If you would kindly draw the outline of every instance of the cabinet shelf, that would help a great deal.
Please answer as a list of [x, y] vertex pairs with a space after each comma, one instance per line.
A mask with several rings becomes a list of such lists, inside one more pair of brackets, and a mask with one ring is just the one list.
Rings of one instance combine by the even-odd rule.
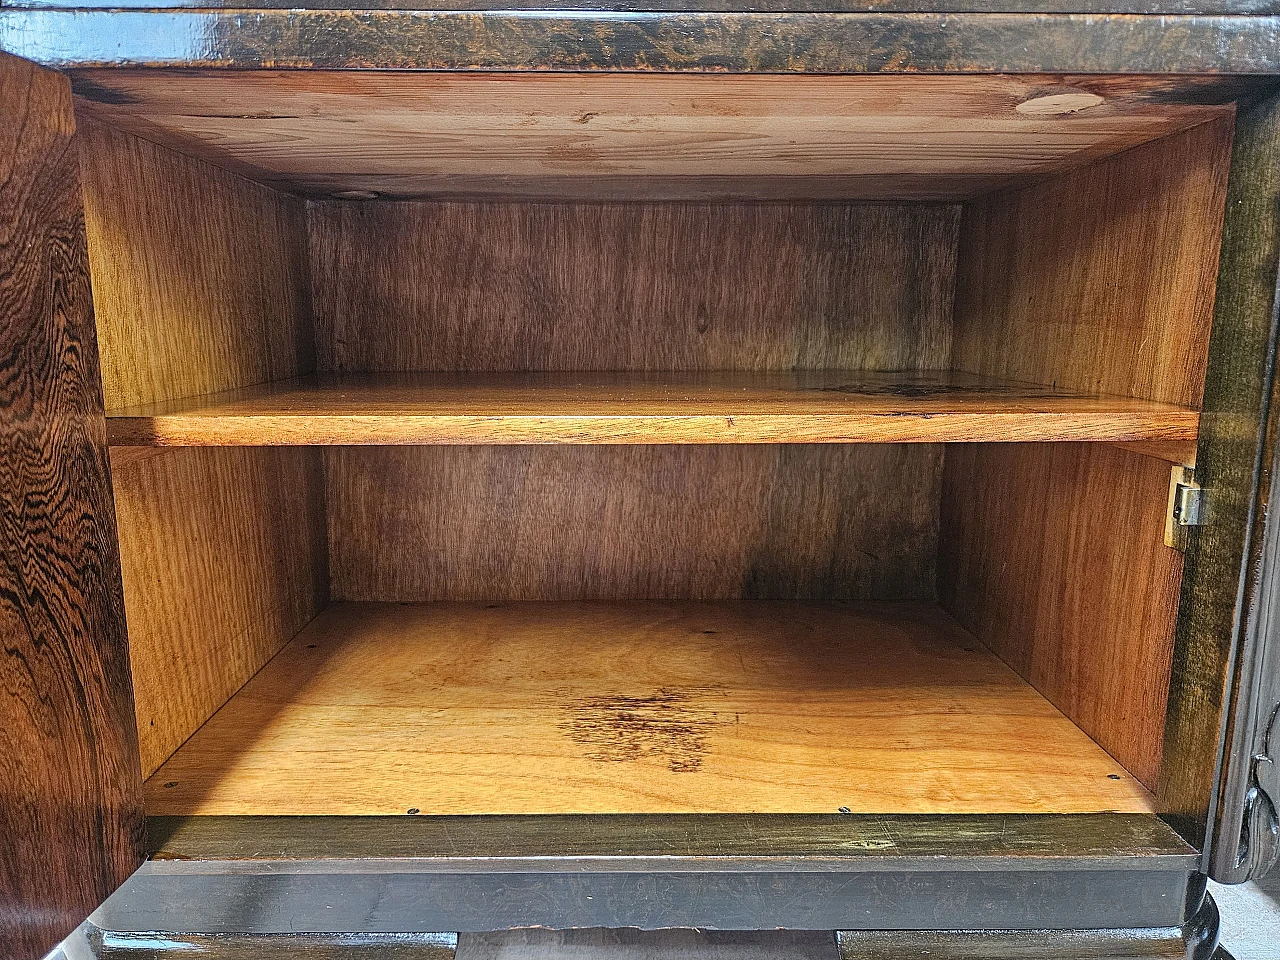
[[607, 443], [755, 443], [1023, 441], [1190, 441], [1197, 435], [1198, 412], [1184, 407], [1125, 397], [1084, 395], [1042, 386], [955, 373], [881, 373], [816, 371], [788, 373], [576, 373], [320, 375], [270, 383], [221, 394], [107, 412], [109, 442], [116, 446]]
[[310, 624], [147, 780], [145, 795], [150, 815], [448, 814], [753, 812], [998, 813], [1151, 812], [1151, 797], [1135, 779], [1037, 692], [932, 603], [648, 602], [337, 603]]

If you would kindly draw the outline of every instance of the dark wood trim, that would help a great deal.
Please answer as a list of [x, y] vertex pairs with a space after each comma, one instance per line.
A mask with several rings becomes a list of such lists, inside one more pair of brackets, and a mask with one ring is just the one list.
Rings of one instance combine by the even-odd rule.
[[104, 417], [70, 88], [67, 79], [6, 55], [0, 59], [0, 226], [0, 785], [0, 955], [9, 960], [40, 958], [137, 867], [142, 852], [141, 783], [113, 503], [108, 470]]
[[[1275, 370], [1277, 272], [1280, 259], [1280, 97], [1243, 112], [1237, 121], [1229, 181], [1212, 336], [1195, 476], [1206, 492], [1209, 522], [1191, 532], [1185, 561], [1157, 808], [1193, 846], [1206, 847], [1211, 825], [1243, 801], [1242, 789], [1220, 781], [1224, 726], [1235, 695], [1234, 661], [1255, 604], [1270, 467], [1276, 452], [1275, 424], [1267, 427]], [[1227, 787], [1232, 793], [1220, 810], [1215, 799]]]
[[90, 928], [85, 931], [85, 939], [97, 960], [168, 960], [175, 956], [200, 958], [204, 960], [454, 960], [458, 939], [454, 933], [310, 934], [239, 934], [165, 933], [120, 934]]
[[816, 869], [818, 861], [930, 859], [948, 855], [1020, 862], [1025, 869], [1042, 862], [1048, 869], [1069, 860], [1073, 866], [1141, 860], [1143, 869], [1186, 870], [1194, 866], [1195, 852], [1157, 817], [1139, 814], [892, 816], [803, 814], [789, 815], [672, 814], [647, 815], [204, 817], [149, 817], [147, 849], [154, 860], [258, 860], [361, 859], [527, 860], [533, 858], [628, 861], [661, 859], [669, 866], [677, 860], [802, 863]]
[[258, 11], [77, 11], [0, 8], [0, 48], [53, 67], [176, 66], [237, 68], [750, 72], [767, 73], [1215, 73], [1260, 74], [1280, 72], [1280, 16], [1180, 16], [959, 13], [667, 13], [603, 12], [571, 16], [559, 11], [266, 10]]
[[[200, 859], [149, 860], [94, 916], [95, 925], [119, 935], [153, 932], [214, 934], [479, 932], [532, 927], [559, 929], [594, 927], [829, 930], [970, 929], [1002, 930], [1173, 927], [1183, 924], [1196, 855], [1154, 817], [850, 817], [847, 831], [835, 826], [836, 817], [490, 817], [296, 818], [285, 826], [234, 819], [221, 826], [221, 844], [171, 839], [166, 854], [218, 854]], [[1119, 830], [1119, 838], [1099, 842], [1096, 829]]]
[[[1228, 197], [1228, 226], [1234, 225], [1230, 261], [1224, 249], [1219, 285], [1219, 304], [1224, 321], [1244, 332], [1257, 353], [1238, 388], [1259, 390], [1239, 412], [1256, 405], [1257, 423], [1238, 423], [1229, 414], [1224, 422], [1244, 433], [1230, 452], [1241, 459], [1232, 478], [1239, 484], [1221, 498], [1235, 517], [1244, 516], [1240, 549], [1243, 557], [1231, 637], [1237, 650], [1224, 679], [1227, 715], [1222, 761], [1217, 776], [1218, 803], [1211, 807], [1210, 873], [1224, 882], [1243, 882], [1275, 855], [1275, 807], [1245, 801], [1252, 781], [1253, 757], [1264, 750], [1264, 740], [1280, 695], [1276, 598], [1280, 535], [1274, 499], [1280, 492], [1280, 386], [1276, 376], [1277, 345], [1280, 340], [1280, 96], [1240, 117], [1237, 150], [1242, 187]], [[1258, 382], [1247, 376], [1265, 363]], [[1255, 438], [1252, 450], [1244, 442], [1250, 433]], [[1245, 465], [1250, 482], [1246, 491]]]
[[841, 960], [1187, 960], [1186, 945], [1179, 927], [1152, 929], [976, 932], [972, 931], [896, 931], [892, 935], [878, 931], [838, 931], [837, 940]]
[[[553, 0], [510, 0], [498, 4], [493, 0], [362, 0], [357, 7], [367, 10], [542, 10], [547, 9], [619, 12], [796, 13], [800, 12], [953, 13], [987, 13], [1185, 15], [1215, 16], [1232, 15], [1274, 15], [1280, 12], [1280, 5], [1273, 0]], [[0, 6], [29, 9], [249, 9], [254, 10], [291, 9], [300, 6], [291, 0], [90, 0], [5, 0]], [[308, 0], [305, 8], [317, 10], [352, 9], [352, 0]]]
[[1209, 960], [1226, 955], [1217, 953], [1221, 916], [1202, 875], [1195, 875], [1188, 885], [1186, 920], [1181, 926], [1164, 928], [1007, 931], [897, 931], [893, 936], [880, 931], [837, 931], [837, 943], [842, 960], [1038, 960]]

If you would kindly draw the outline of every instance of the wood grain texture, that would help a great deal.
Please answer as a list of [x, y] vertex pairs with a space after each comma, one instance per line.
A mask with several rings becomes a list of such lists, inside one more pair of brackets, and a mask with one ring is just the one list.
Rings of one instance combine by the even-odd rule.
[[[1162, 460], [1172, 464], [1195, 467], [1197, 455], [1197, 441], [1136, 441], [1134, 442], [1121, 442], [1115, 445], [1121, 449]], [[111, 420], [108, 424], [109, 436], [111, 431]]]
[[[86, 111], [115, 126], [244, 171], [256, 179], [314, 193], [359, 189], [418, 195], [511, 193], [611, 197], [745, 191], [765, 199], [845, 190], [843, 198], [909, 196], [968, 197], [1016, 176], [1065, 168], [1200, 123], [1230, 109], [1212, 103], [1177, 103], [1176, 81], [1165, 80], [1164, 103], [1152, 95], [1159, 82], [1122, 88], [1093, 78], [983, 76], [833, 77], [515, 74], [427, 74], [402, 72], [172, 71], [102, 70], [79, 72], [75, 85]], [[1104, 102], [1076, 114], [1036, 115], [1018, 111], [1023, 102], [1048, 95], [1101, 89]]]
[[1047, 388], [944, 373], [917, 374], [817, 371], [793, 373], [605, 374], [434, 374], [326, 375], [279, 382], [210, 397], [114, 411], [109, 423], [109, 443], [133, 445], [426, 444], [434, 443], [792, 443], [1095, 440], [1191, 441], [1198, 424], [1197, 411], [1122, 397], [1087, 397]]
[[0, 785], [0, 954], [9, 960], [41, 958], [127, 877], [141, 860], [142, 826], [137, 740], [134, 732], [126, 634], [108, 462], [70, 90], [64, 78], [0, 53], [0, 281]]
[[961, 231], [953, 353], [954, 369], [1093, 392], [1113, 393], [1199, 407], [1202, 397], [1233, 122], [1226, 117], [1026, 188], [994, 195], [966, 206]]
[[[79, 135], [84, 172], [89, 245], [108, 408], [204, 394], [306, 373], [314, 369], [304, 211], [300, 202], [202, 162], [94, 123]], [[301, 450], [272, 451], [186, 451], [154, 458], [118, 452], [112, 457], [143, 771], [149, 774], [320, 609], [327, 590], [322, 485], [318, 458]]]
[[107, 408], [200, 395], [309, 372], [315, 368], [310, 323], [305, 229], [300, 202], [206, 164], [101, 125], [88, 124], [79, 136], [84, 163], [86, 217]]
[[802, 864], [852, 862], [876, 869], [890, 869], [907, 860], [924, 869], [944, 872], [958, 861], [1039, 871], [1067, 860], [1086, 861], [1100, 872], [1142, 868], [1186, 873], [1194, 869], [1197, 853], [1157, 816], [1141, 814], [989, 814], [967, 815], [735, 814], [587, 815], [457, 816], [148, 816], [147, 852], [151, 861], [204, 860], [214, 869], [227, 869], [217, 861], [275, 861], [288, 868], [290, 861], [374, 859], [389, 861], [446, 861], [457, 867], [480, 861], [512, 867], [535, 860], [550, 868], [639, 866], [666, 859], [668, 867], [702, 865], [715, 858], [724, 869], [769, 862], [777, 870], [799, 868]]
[[929, 599], [933, 598], [941, 449], [933, 444], [813, 446], [787, 445], [544, 447], [489, 446], [332, 448], [325, 451], [332, 596], [337, 599], [386, 601], [538, 599]]
[[945, 457], [938, 588], [945, 608], [1138, 778], [1153, 789], [1159, 774], [1183, 555], [1163, 543], [1169, 464], [1104, 445], [1065, 445], [969, 445], [948, 447]]
[[284, 449], [174, 449], [154, 458], [125, 462], [112, 454], [142, 768], [148, 776], [317, 613], [327, 598], [323, 479], [315, 451]]
[[582, 370], [944, 369], [948, 367], [958, 209], [932, 205], [845, 205], [321, 203], [310, 207], [318, 369], [331, 372]]
[[[968, 207], [962, 226], [953, 357], [957, 369], [1198, 406], [1202, 399], [1232, 124], [1222, 119], [1027, 188], [992, 196]], [[1182, 557], [1162, 544], [1169, 471], [1161, 460], [1116, 449], [1064, 448], [950, 448], [945, 472], [939, 582], [944, 605], [1149, 787], [1159, 775]]]
[[646, 812], [911, 812], [1148, 812], [1151, 799], [1141, 787], [1067, 719], [932, 605], [847, 606], [794, 603], [658, 604], [335, 605], [304, 631], [145, 784], [149, 810], [157, 814], [421, 813], [426, 814]]

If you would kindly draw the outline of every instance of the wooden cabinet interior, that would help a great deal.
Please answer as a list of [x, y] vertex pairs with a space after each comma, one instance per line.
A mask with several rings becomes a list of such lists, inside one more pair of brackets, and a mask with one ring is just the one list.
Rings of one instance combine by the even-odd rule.
[[[85, 71], [78, 75], [86, 209], [146, 795], [150, 813], [819, 811], [962, 812], [1150, 810], [1160, 759], [1182, 556], [1162, 542], [1170, 461], [1194, 458], [1233, 118], [1231, 105], [1181, 103], [1154, 79], [984, 77], [524, 77]], [[1038, 112], [1037, 99], [1085, 87], [1097, 104], [1068, 115]], [[671, 756], [674, 741], [697, 744], [697, 763]], [[332, 199], [332, 191], [379, 191], [377, 201]]]

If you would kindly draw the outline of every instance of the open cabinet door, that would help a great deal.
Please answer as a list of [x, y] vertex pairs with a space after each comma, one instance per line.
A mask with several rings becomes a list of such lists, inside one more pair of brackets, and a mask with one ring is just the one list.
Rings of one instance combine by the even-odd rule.
[[140, 773], [116, 533], [70, 88], [66, 77], [0, 52], [0, 957], [10, 960], [41, 957], [66, 935], [134, 869], [141, 859]]
[[1205, 525], [1193, 528], [1188, 546], [1160, 791], [1161, 812], [1194, 844], [1205, 843], [1204, 871], [1221, 882], [1241, 882], [1264, 874], [1280, 855], [1276, 802], [1280, 802], [1280, 773], [1274, 760], [1280, 741], [1275, 710], [1280, 697], [1280, 469], [1280, 399], [1276, 398], [1277, 278], [1280, 271], [1280, 95], [1242, 109], [1237, 120], [1226, 206], [1209, 366], [1195, 475], [1203, 490]]

